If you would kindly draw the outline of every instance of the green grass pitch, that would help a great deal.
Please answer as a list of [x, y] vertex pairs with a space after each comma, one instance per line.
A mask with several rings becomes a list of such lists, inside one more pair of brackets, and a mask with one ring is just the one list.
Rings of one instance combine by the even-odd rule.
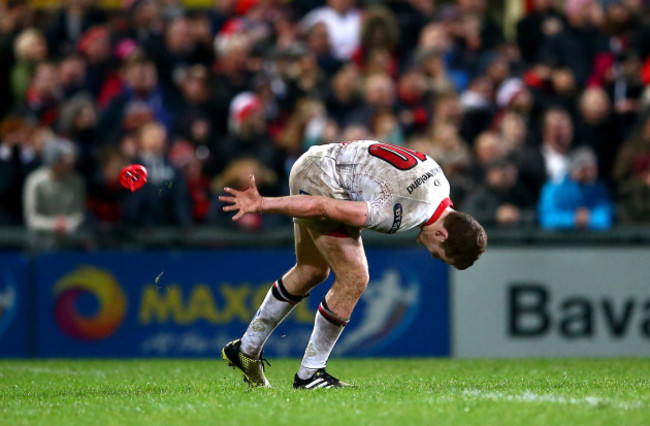
[[293, 391], [290, 386], [299, 360], [273, 360], [266, 373], [275, 389], [248, 390], [239, 374], [219, 360], [103, 360], [0, 361], [0, 424], [85, 425], [89, 424], [112, 425], [291, 425], [508, 425], [573, 425], [577, 424], [650, 425], [650, 359], [462, 360], [436, 359], [333, 359], [328, 366], [328, 372], [359, 386], [355, 389], [304, 391]]

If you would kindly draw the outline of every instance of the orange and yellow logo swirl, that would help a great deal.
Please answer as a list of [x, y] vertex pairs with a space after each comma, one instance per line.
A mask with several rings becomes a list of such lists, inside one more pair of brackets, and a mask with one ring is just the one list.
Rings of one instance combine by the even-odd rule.
[[[56, 297], [54, 312], [57, 323], [65, 333], [77, 339], [85, 341], [94, 341], [103, 339], [113, 334], [118, 328], [125, 316], [127, 307], [126, 297], [113, 275], [106, 271], [90, 266], [82, 266], [60, 279], [54, 286], [54, 293]], [[83, 294], [89, 294], [96, 298], [98, 307], [95, 313], [91, 316], [85, 316], [79, 313], [77, 301]]]

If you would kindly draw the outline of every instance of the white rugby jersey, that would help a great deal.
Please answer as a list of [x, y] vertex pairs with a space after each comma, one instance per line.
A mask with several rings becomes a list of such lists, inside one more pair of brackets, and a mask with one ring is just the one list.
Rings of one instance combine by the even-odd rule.
[[333, 198], [367, 202], [368, 215], [365, 227], [382, 233], [393, 233], [407, 230], [423, 224], [433, 223], [451, 203], [449, 183], [437, 162], [425, 155], [402, 147], [371, 140], [362, 140], [311, 147], [297, 162], [292, 170], [290, 181], [292, 194], [325, 195]]

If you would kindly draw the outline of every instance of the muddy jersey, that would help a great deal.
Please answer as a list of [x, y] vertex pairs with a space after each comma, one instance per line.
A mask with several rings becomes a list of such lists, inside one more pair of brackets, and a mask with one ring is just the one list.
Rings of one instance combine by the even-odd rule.
[[[363, 140], [344, 143], [314, 146], [299, 158], [292, 168], [290, 179], [291, 194], [323, 195], [332, 198], [367, 202], [368, 211], [366, 228], [385, 233], [393, 233], [410, 229], [433, 220], [450, 204], [449, 195], [450, 189], [449, 184], [439, 165], [431, 158], [423, 154], [397, 146], [370, 140]], [[300, 223], [310, 220], [295, 220]]]

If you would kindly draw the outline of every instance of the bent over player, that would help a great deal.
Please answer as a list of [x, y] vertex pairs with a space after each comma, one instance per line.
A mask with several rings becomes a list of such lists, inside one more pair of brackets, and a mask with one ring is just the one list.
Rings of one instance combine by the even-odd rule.
[[335, 281], [318, 308], [312, 333], [299, 370], [295, 376], [293, 387], [308, 389], [341, 387], [348, 386], [325, 371], [326, 364], [331, 351], [348, 322], [354, 308], [369, 282], [368, 266], [360, 234], [363, 227], [385, 233], [395, 233], [417, 227], [421, 229], [417, 239], [433, 256], [461, 270], [472, 265], [484, 251], [487, 243], [486, 233], [479, 223], [469, 215], [454, 210], [449, 195], [449, 184], [439, 165], [426, 155], [401, 147], [375, 141], [364, 140], [312, 147], [295, 162], [290, 174], [290, 197], [262, 197], [256, 188], [254, 176], [250, 175], [250, 187], [244, 191], [224, 188], [229, 195], [218, 197], [229, 204], [223, 210], [236, 212], [232, 220], [237, 220], [247, 213], [272, 213], [292, 216], [294, 220], [296, 264], [273, 284], [242, 338], [229, 343], [223, 348], [222, 357], [233, 367], [240, 369], [251, 386], [270, 386], [263, 369], [262, 348], [271, 333], [312, 288], [323, 282], [331, 270], [335, 276]]

